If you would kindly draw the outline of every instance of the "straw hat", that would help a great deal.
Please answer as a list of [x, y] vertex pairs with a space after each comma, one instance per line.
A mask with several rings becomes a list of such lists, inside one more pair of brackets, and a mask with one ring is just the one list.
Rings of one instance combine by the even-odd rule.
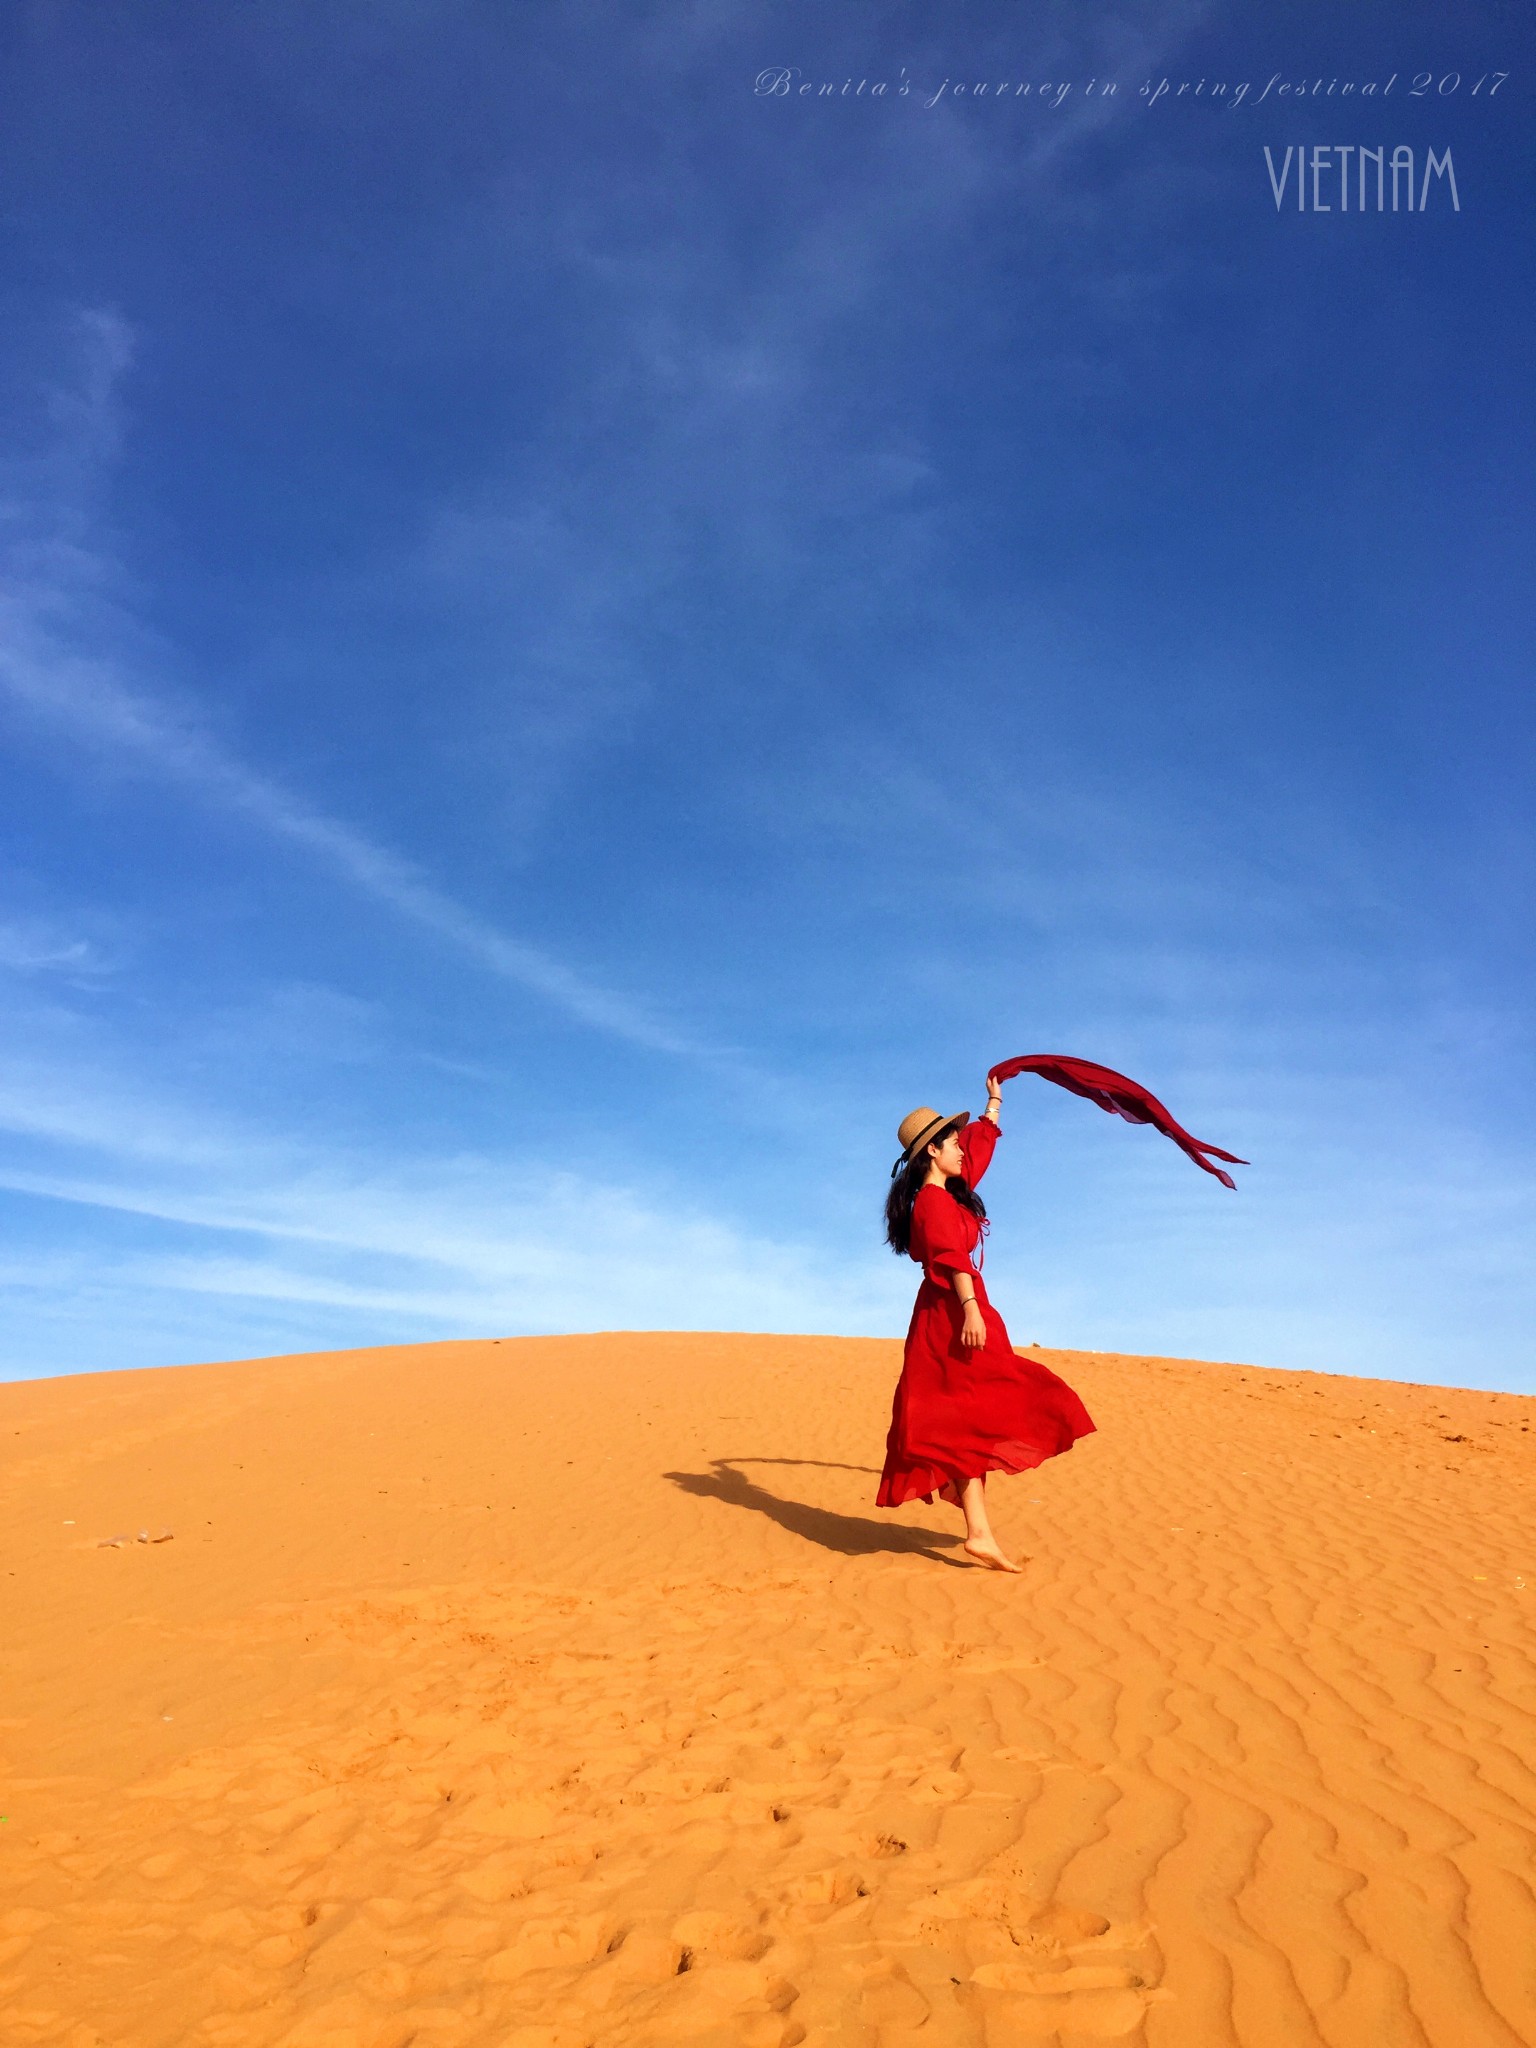
[[897, 1137], [902, 1153], [893, 1172], [908, 1164], [916, 1153], [942, 1130], [952, 1126], [958, 1130], [970, 1121], [970, 1112], [963, 1112], [946, 1117], [927, 1107], [920, 1107], [909, 1114], [898, 1126]]

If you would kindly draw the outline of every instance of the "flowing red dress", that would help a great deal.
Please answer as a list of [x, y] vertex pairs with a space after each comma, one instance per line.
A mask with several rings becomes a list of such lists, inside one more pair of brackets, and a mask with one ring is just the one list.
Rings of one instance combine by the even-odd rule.
[[[912, 1216], [911, 1255], [925, 1269], [906, 1340], [903, 1368], [897, 1387], [877, 1505], [895, 1507], [919, 1497], [957, 1502], [963, 1482], [991, 1471], [1021, 1473], [1066, 1450], [1096, 1427], [1076, 1393], [1037, 1359], [1015, 1353], [1002, 1320], [987, 1298], [984, 1282], [972, 1259], [982, 1235], [979, 1220], [942, 1187], [927, 1185], [918, 1191]], [[973, 1188], [988, 1167], [999, 1132], [985, 1117], [967, 1125], [961, 1133], [965, 1178]], [[958, 1271], [970, 1271], [987, 1330], [984, 1345], [966, 1349], [961, 1342], [963, 1311], [951, 1277]]]

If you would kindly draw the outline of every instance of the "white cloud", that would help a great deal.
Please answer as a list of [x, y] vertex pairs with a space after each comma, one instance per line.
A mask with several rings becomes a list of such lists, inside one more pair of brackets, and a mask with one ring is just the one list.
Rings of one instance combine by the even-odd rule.
[[105, 964], [96, 947], [84, 939], [65, 936], [42, 924], [31, 921], [0, 924], [0, 969], [27, 975], [61, 973], [71, 977], [82, 978], [103, 973]]
[[178, 785], [207, 807], [237, 812], [268, 835], [303, 850], [315, 864], [499, 977], [537, 996], [596, 1031], [653, 1051], [714, 1062], [727, 1056], [674, 1025], [641, 1000], [610, 990], [468, 908], [400, 856], [248, 764], [211, 733], [199, 712], [146, 685], [139, 671], [165, 656], [150, 644], [119, 596], [120, 576], [111, 560], [89, 545], [89, 494], [84, 478], [115, 437], [118, 380], [130, 357], [128, 335], [113, 315], [83, 315], [85, 366], [73, 386], [62, 388], [52, 409], [67, 430], [46, 487], [13, 469], [5, 512], [9, 533], [0, 591], [0, 688], [36, 722], [133, 769]]
[[[0, 1127], [44, 1153], [41, 1163], [0, 1163], [0, 1189], [136, 1220], [132, 1236], [150, 1248], [76, 1260], [75, 1285], [122, 1304], [131, 1322], [159, 1301], [161, 1331], [177, 1328], [195, 1298], [221, 1300], [231, 1309], [221, 1349], [263, 1303], [299, 1313], [299, 1342], [314, 1340], [313, 1312], [348, 1312], [356, 1336], [563, 1332], [604, 1327], [865, 1331], [896, 1320], [906, 1285], [874, 1256], [852, 1266], [808, 1245], [758, 1235], [700, 1209], [673, 1185], [633, 1186], [549, 1167], [539, 1156], [475, 1154], [388, 1161], [239, 1123], [190, 1101], [172, 1101], [105, 1074], [36, 1061], [0, 1081]], [[47, 1292], [60, 1292], [59, 1256], [49, 1253], [37, 1268]]]
[[123, 685], [105, 659], [84, 657], [64, 647], [51, 629], [40, 629], [37, 594], [10, 587], [0, 599], [0, 683], [34, 714], [78, 739], [183, 785], [205, 804], [237, 810], [269, 834], [303, 848], [321, 866], [500, 977], [542, 997], [584, 1025], [651, 1050], [706, 1059], [720, 1056], [631, 998], [601, 987], [551, 956], [498, 928], [437, 887], [410, 863], [250, 768], [182, 716]]

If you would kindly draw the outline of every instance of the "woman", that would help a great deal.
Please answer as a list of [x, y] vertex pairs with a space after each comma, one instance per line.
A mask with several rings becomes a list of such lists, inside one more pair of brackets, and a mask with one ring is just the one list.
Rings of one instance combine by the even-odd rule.
[[974, 1186], [987, 1169], [999, 1134], [1000, 1088], [989, 1075], [987, 1110], [976, 1123], [965, 1113], [946, 1119], [926, 1108], [916, 1110], [898, 1126], [901, 1148], [886, 1205], [886, 1237], [894, 1252], [909, 1255], [925, 1269], [906, 1340], [877, 1505], [892, 1507], [935, 1495], [963, 1509], [966, 1554], [992, 1570], [1018, 1572], [990, 1530], [984, 1485], [988, 1471], [1022, 1472], [1067, 1449], [1095, 1427], [1075, 1392], [1038, 1361], [1014, 1353], [1003, 1321], [990, 1304], [978, 1267], [987, 1214]]

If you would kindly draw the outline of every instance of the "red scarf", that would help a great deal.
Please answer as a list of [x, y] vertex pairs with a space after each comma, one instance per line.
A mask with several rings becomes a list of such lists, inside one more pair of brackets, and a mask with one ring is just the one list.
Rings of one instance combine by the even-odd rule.
[[1129, 1122], [1154, 1125], [1177, 1144], [1194, 1162], [1235, 1192], [1235, 1183], [1229, 1174], [1212, 1164], [1207, 1154], [1232, 1164], [1249, 1164], [1219, 1147], [1199, 1142], [1180, 1126], [1161, 1102], [1140, 1084], [1106, 1067], [1084, 1060], [1062, 1055], [1028, 1055], [1007, 1060], [991, 1068], [988, 1079], [1002, 1082], [1024, 1072], [1033, 1072], [1093, 1102]]

